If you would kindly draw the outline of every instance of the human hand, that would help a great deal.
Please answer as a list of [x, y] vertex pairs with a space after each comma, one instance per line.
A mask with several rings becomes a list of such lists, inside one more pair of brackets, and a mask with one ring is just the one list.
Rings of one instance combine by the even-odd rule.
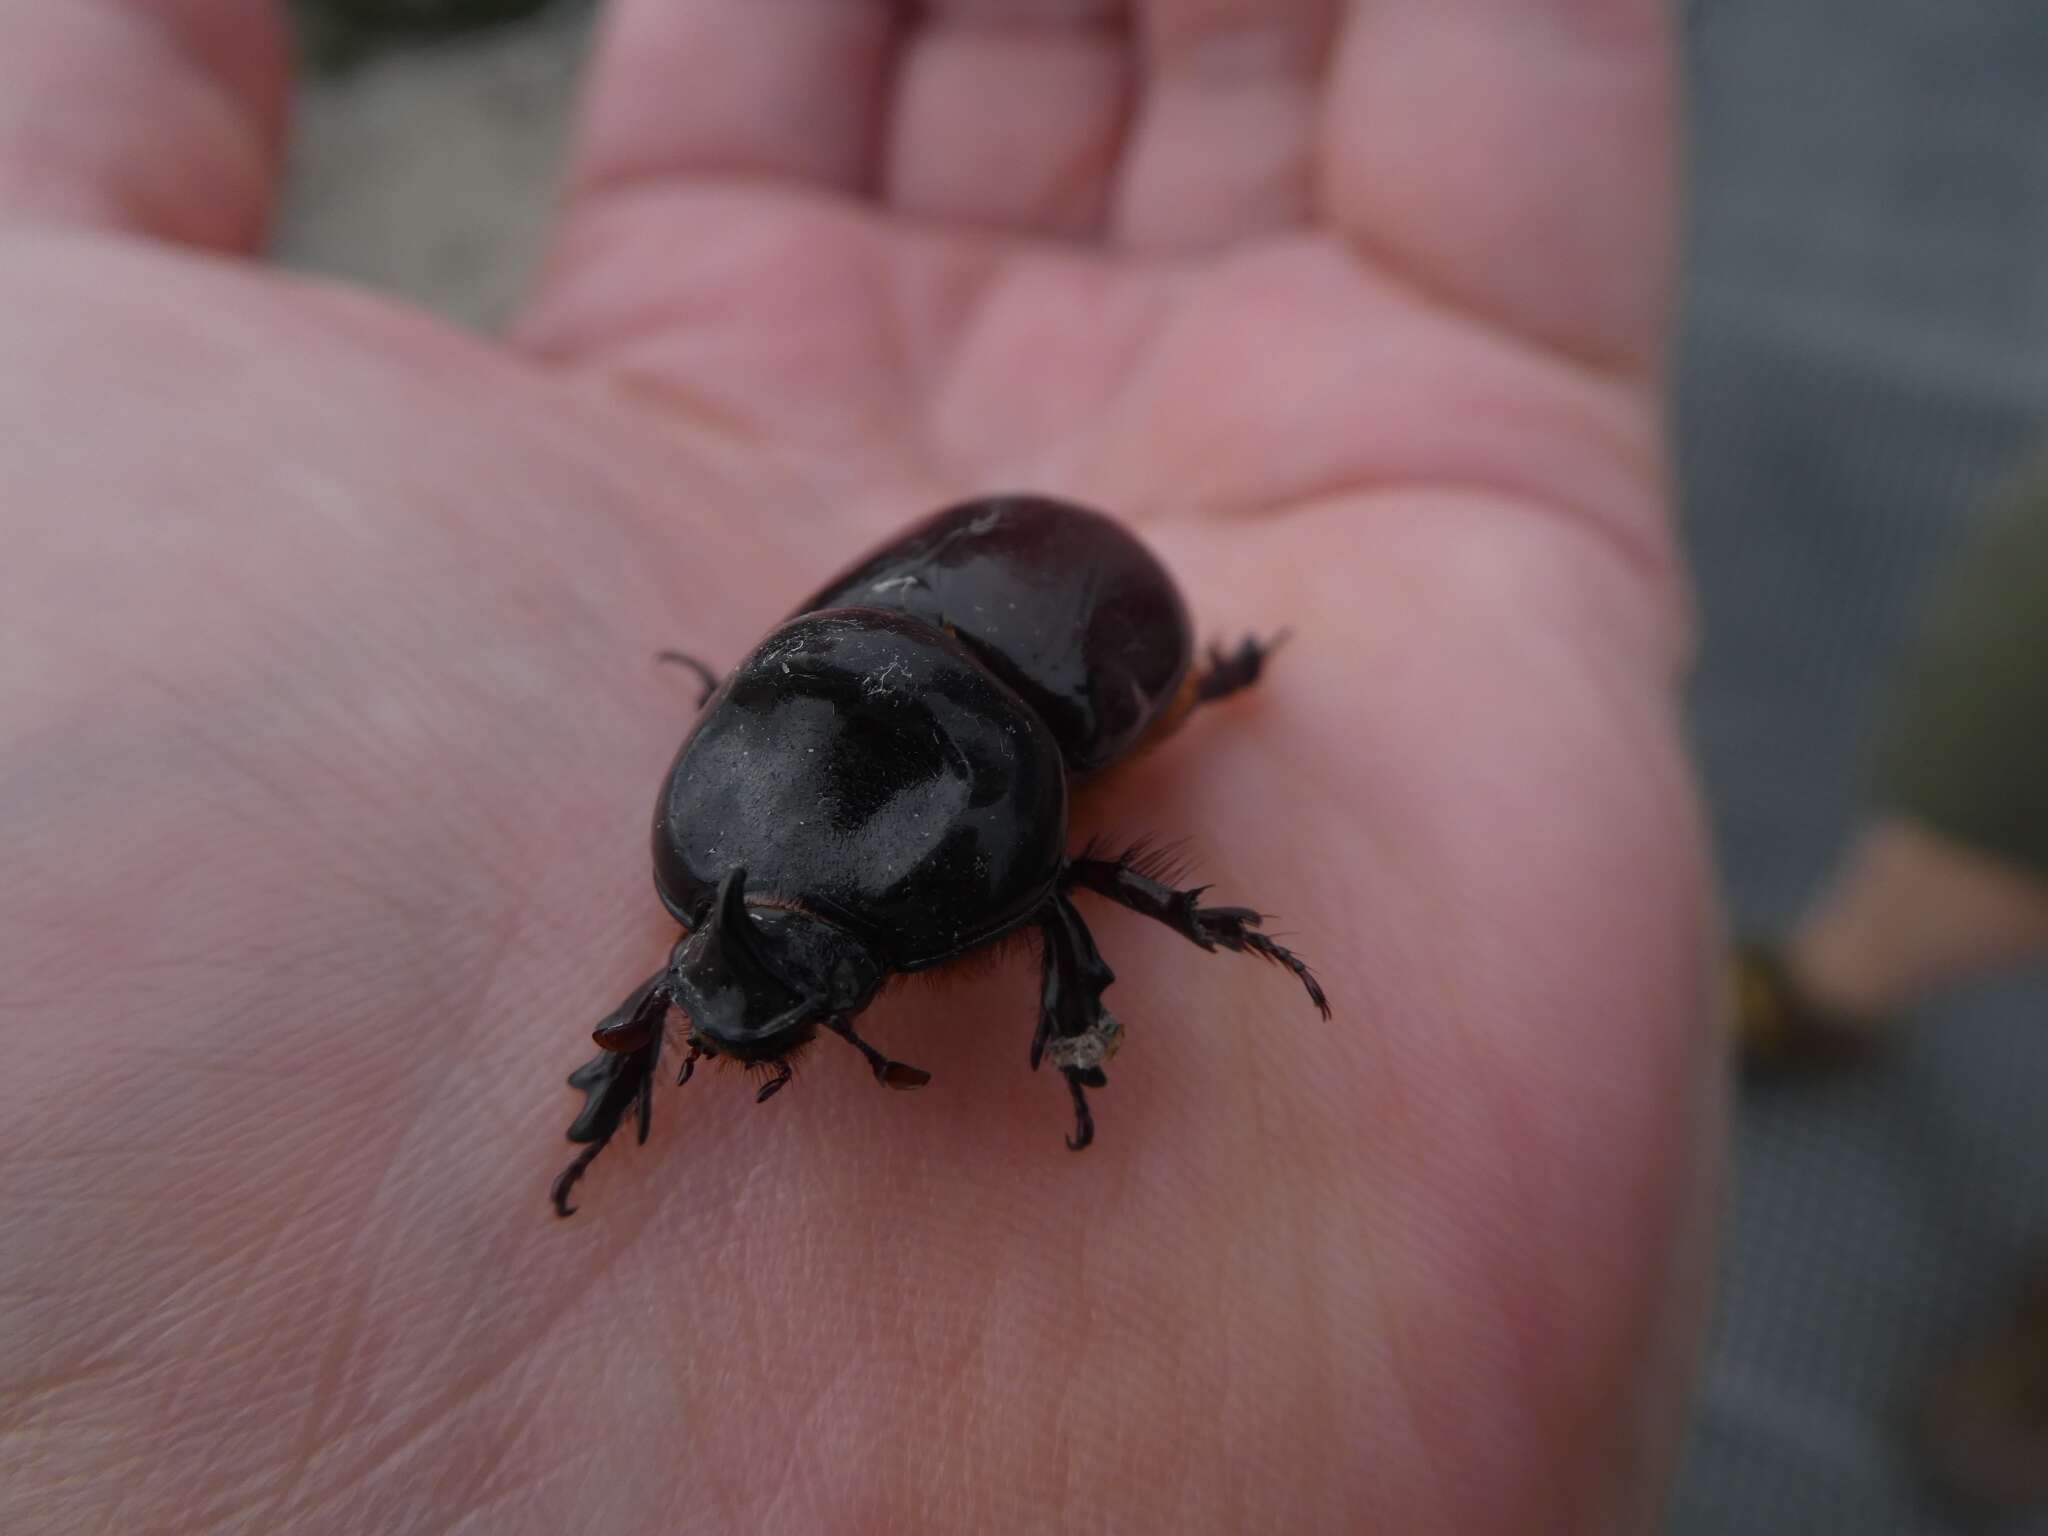
[[[942, 5], [913, 25], [871, 0], [616, 0], [554, 254], [511, 343], [487, 345], [392, 304], [246, 262], [273, 186], [284, 87], [274, 14], [254, 0], [0, 1], [0, 501], [6, 520], [0, 1028], [0, 1529], [224, 1530], [1353, 1529], [1468, 1532], [1642, 1528], [1668, 1471], [1700, 1304], [1716, 1135], [1709, 892], [1673, 685], [1687, 646], [1661, 463], [1660, 341], [1670, 240], [1669, 59], [1653, 0], [1400, 0]], [[1129, 517], [1182, 581], [1205, 634], [1295, 630], [1265, 681], [1113, 779], [1075, 831], [1185, 836], [1217, 898], [1278, 911], [1338, 1009], [1323, 1025], [1283, 974], [1090, 906], [1129, 1036], [1079, 1158], [1058, 1079], [1025, 1071], [1036, 984], [1022, 958], [889, 995], [862, 1031], [935, 1075], [920, 1095], [882, 1094], [851, 1052], [831, 1052], [766, 1108], [714, 1073], [658, 1096], [653, 1140], [600, 1161], [567, 1225], [546, 1208], [589, 1028], [673, 938], [648, 889], [645, 819], [692, 694], [646, 660], [671, 644], [730, 662], [801, 594], [891, 528], [952, 498], [1012, 487], [1068, 495]]]

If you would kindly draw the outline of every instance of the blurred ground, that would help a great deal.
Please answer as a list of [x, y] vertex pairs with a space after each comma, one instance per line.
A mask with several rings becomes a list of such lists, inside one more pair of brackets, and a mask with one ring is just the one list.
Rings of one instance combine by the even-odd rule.
[[[1818, 879], [1852, 824], [1883, 689], [1940, 558], [1984, 510], [1986, 494], [2048, 425], [2048, 11], [2036, 0], [1706, 0], [1691, 22], [1696, 207], [1680, 396], [1681, 477], [1705, 627], [1694, 720], [1735, 914], [1745, 928], [1783, 922]], [[1753, 1101], [1742, 1108], [1721, 1317], [1669, 1530], [1676, 1536], [1944, 1536], [1973, 1528], [1926, 1498], [1897, 1452], [1895, 1422], [1921, 1374], [1965, 1327], [1996, 1309], [2023, 1249], [2048, 1235], [2048, 978], [2035, 975], [1930, 1009], [1904, 1059], [1859, 1082]], [[277, 251], [287, 263], [357, 278], [474, 324], [493, 324], [520, 291], [549, 192], [572, 82], [586, 42], [586, 7], [572, 4], [506, 31], [378, 56], [308, 89]], [[2001, 1531], [2048, 1536], [2048, 1515]]]
[[311, 79], [301, 94], [290, 175], [274, 246], [284, 263], [360, 280], [471, 324], [489, 328], [504, 317], [524, 286], [547, 210], [589, 31], [587, 5], [558, 3], [532, 22], [429, 41], [401, 38], [373, 51], [376, 29], [351, 28], [348, 53], [362, 52], [358, 63]]
[[[2048, 425], [2048, 11], [2033, 1], [1714, 0], [1694, 29], [1695, 228], [1679, 416], [1682, 484], [1706, 631], [1693, 715], [1734, 912], [1751, 929], [1789, 919], [1851, 829], [1884, 693], [1940, 562]], [[2022, 1252], [2048, 1237], [2048, 978], [2037, 974], [1926, 1009], [1905, 1058], [1864, 1081], [1753, 1099], [1740, 1110], [1735, 1205], [1724, 1256], [1722, 1314], [1672, 1528], [1683, 1536], [1901, 1532], [1921, 1536], [1974, 1529], [1926, 1498], [1898, 1457], [1893, 1433], [1922, 1374], [1958, 1333], [2001, 1305]], [[1999, 1530], [2048, 1534], [2048, 1513]]]

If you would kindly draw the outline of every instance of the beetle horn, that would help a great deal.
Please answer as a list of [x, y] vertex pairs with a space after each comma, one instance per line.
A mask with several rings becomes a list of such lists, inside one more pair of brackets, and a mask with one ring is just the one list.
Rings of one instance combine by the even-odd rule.
[[735, 867], [721, 881], [706, 925], [708, 942], [722, 952], [728, 965], [734, 969], [760, 973], [768, 970], [755, 940], [754, 927], [744, 903], [745, 869]]
[[[677, 950], [668, 975], [672, 1002], [691, 1019], [691, 1038], [707, 1051], [762, 1060], [778, 1056], [824, 1011], [835, 987], [854, 1001], [847, 1006], [863, 1004], [879, 979], [864, 949], [826, 923], [790, 908], [751, 912], [744, 901], [745, 871], [733, 868], [724, 875], [694, 930]], [[763, 1041], [780, 1042], [771, 1049], [760, 1046]]]

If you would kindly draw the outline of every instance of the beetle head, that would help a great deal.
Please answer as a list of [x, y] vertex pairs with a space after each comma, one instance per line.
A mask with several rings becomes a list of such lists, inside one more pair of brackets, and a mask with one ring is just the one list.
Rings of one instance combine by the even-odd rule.
[[809, 913], [778, 907], [749, 908], [744, 901], [745, 871], [735, 869], [723, 879], [703, 921], [676, 947], [668, 975], [668, 994], [691, 1021], [689, 1043], [707, 1055], [727, 1055], [745, 1061], [773, 1060], [810, 1039], [823, 1018], [859, 1011], [871, 999], [881, 978], [880, 968], [865, 946], [847, 932]]

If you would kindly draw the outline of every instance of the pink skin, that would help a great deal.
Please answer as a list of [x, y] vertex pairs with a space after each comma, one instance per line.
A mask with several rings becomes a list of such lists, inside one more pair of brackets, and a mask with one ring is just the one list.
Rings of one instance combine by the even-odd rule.
[[[273, 16], [255, 0], [0, 0], [0, 688], [0, 1041], [0, 1530], [302, 1531], [1642, 1530], [1665, 1487], [1696, 1341], [1719, 1155], [1714, 909], [1674, 694], [1689, 642], [1659, 440], [1671, 217], [1671, 61], [1653, 0], [1151, 0], [1128, 41], [1106, 5], [951, 4], [907, 34], [867, 0], [615, 0], [553, 257], [511, 345], [245, 259], [272, 190], [283, 82]], [[1025, 1071], [1036, 975], [1024, 956], [890, 994], [862, 1027], [935, 1082], [893, 1095], [833, 1040], [768, 1108], [717, 1071], [658, 1097], [654, 1140], [601, 1159], [565, 1225], [545, 1205], [591, 1024], [660, 958], [673, 931], [649, 893], [645, 819], [693, 687], [648, 663], [663, 645], [732, 660], [791, 600], [894, 524], [950, 498], [1008, 486], [1072, 495], [1130, 516], [1181, 577], [1208, 633], [1295, 629], [1266, 684], [1199, 720], [1086, 803], [1075, 832], [1188, 834], [1217, 899], [1262, 905], [1317, 964], [1339, 1012], [1322, 1025], [1288, 978], [1085, 899], [1129, 1029], [1086, 1156], [1068, 1154], [1062, 1085]]]

